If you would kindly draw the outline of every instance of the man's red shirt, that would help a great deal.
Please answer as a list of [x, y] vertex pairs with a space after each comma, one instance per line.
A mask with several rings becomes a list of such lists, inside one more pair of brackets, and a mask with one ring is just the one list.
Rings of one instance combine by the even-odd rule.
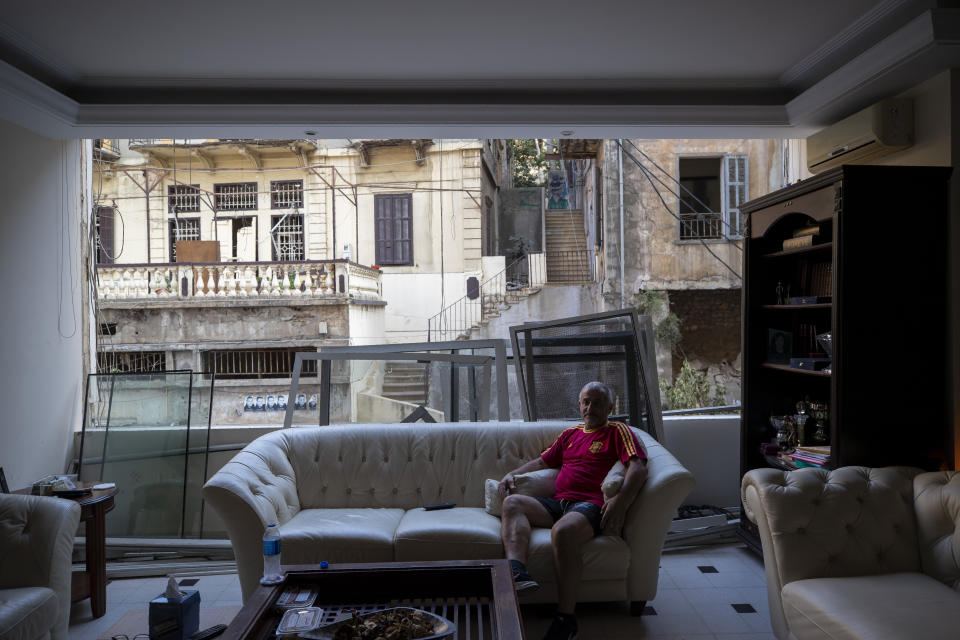
[[561, 468], [556, 481], [555, 498], [576, 501], [588, 501], [602, 507], [604, 499], [600, 485], [617, 460], [627, 464], [632, 458], [647, 461], [646, 453], [635, 435], [626, 424], [610, 421], [603, 427], [589, 429], [583, 424], [568, 428], [559, 435], [555, 442], [541, 454], [542, 460], [551, 468]]

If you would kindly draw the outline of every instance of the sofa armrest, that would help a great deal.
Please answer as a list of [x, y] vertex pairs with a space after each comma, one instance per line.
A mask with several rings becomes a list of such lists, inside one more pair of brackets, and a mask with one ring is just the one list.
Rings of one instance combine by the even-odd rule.
[[50, 632], [52, 640], [66, 640], [71, 604], [72, 553], [81, 510], [75, 501], [51, 497], [0, 494], [0, 568], [0, 588], [32, 587], [41, 586], [51, 588], [57, 595], [58, 605], [56, 622]]
[[627, 577], [627, 598], [632, 601], [652, 601], [656, 595], [662, 547], [670, 525], [680, 505], [695, 485], [694, 476], [669, 451], [647, 434], [634, 429], [648, 453], [648, 478], [627, 512], [623, 530], [623, 537], [630, 549], [630, 564]]
[[262, 572], [262, 535], [268, 523], [278, 522], [281, 526], [299, 512], [300, 506], [293, 469], [286, 454], [285, 437], [282, 432], [273, 432], [250, 443], [212, 477], [203, 487], [203, 497], [225, 524], [235, 555], [244, 601], [256, 590]]

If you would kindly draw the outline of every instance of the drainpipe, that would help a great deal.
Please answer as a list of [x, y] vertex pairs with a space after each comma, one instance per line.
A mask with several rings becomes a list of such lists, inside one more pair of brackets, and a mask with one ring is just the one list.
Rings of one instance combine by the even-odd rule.
[[620, 307], [622, 310], [625, 306], [625, 294], [624, 290], [625, 282], [624, 243], [624, 190], [623, 167], [622, 139], [618, 139], [618, 165], [619, 187], [619, 237], [620, 295]]
[[150, 202], [149, 179], [149, 173], [145, 168], [142, 173], [144, 178], [145, 207], [146, 229], [146, 241], [147, 263], [151, 263], [150, 234]]

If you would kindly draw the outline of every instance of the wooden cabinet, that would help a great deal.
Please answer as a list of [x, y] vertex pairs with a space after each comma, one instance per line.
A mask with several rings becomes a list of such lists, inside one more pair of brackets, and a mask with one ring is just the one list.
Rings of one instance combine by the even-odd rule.
[[[928, 469], [953, 468], [949, 418], [949, 363], [948, 180], [951, 168], [924, 167], [842, 166], [743, 205], [741, 211], [748, 216], [744, 249], [742, 327], [743, 345], [741, 452], [741, 475], [753, 468], [782, 465], [778, 458], [761, 453], [761, 445], [776, 436], [770, 416], [795, 414], [798, 400], [828, 404], [830, 467], [912, 465]], [[825, 357], [814, 336], [828, 332], [832, 334], [832, 362], [828, 372], [820, 364], [802, 363], [791, 358]], [[759, 549], [757, 529], [741, 517], [741, 538]], [[804, 431], [809, 443], [812, 427], [809, 421]], [[811, 239], [795, 240], [806, 232]]]

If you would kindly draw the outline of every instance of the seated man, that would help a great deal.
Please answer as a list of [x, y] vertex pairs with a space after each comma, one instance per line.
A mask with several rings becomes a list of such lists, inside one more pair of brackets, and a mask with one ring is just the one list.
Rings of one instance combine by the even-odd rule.
[[[511, 563], [517, 593], [540, 587], [527, 572], [525, 562], [532, 526], [552, 527], [552, 541], [558, 588], [557, 614], [544, 640], [569, 640], [577, 635], [577, 627], [574, 612], [581, 573], [581, 546], [604, 529], [620, 531], [626, 512], [647, 477], [646, 455], [637, 438], [625, 424], [607, 421], [613, 407], [613, 393], [604, 383], [590, 381], [579, 393], [579, 407], [584, 423], [563, 431], [555, 442], [538, 457], [507, 473], [499, 484], [500, 494], [504, 497], [501, 530], [507, 557]], [[556, 480], [554, 498], [538, 498], [510, 493], [516, 487], [514, 475], [557, 466], [560, 470]], [[624, 482], [618, 494], [605, 501], [601, 489], [603, 479], [618, 459], [626, 465]]]

